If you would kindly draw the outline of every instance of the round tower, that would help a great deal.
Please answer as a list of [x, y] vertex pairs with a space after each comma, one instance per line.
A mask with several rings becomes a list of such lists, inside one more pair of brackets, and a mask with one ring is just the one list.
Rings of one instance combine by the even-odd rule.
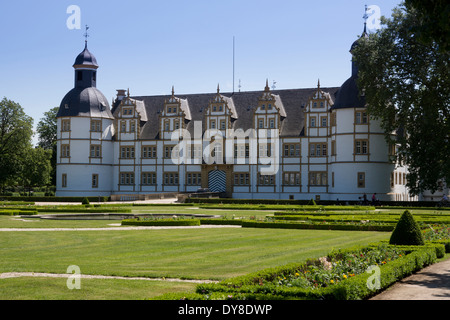
[[112, 142], [114, 117], [111, 112], [109, 103], [103, 94], [96, 88], [97, 82], [97, 71], [99, 66], [95, 57], [88, 49], [86, 40], [85, 49], [77, 56], [74, 65], [74, 88], [70, 90], [62, 100], [57, 117], [57, 181], [56, 192], [57, 196], [107, 196], [111, 194], [112, 184], [113, 143]]
[[[330, 162], [331, 180], [331, 198], [343, 200], [354, 200], [363, 199], [364, 193], [370, 202], [374, 193], [379, 200], [392, 200], [391, 176], [395, 168], [395, 164], [390, 159], [388, 146], [385, 139], [385, 134], [378, 121], [370, 117], [364, 97], [360, 92], [357, 85], [358, 73], [358, 66], [353, 57], [351, 77], [343, 83], [336, 96], [336, 100], [331, 110], [331, 115], [333, 122], [331, 133], [332, 157]], [[361, 37], [352, 44], [350, 51], [353, 56], [353, 50], [357, 47], [361, 40], [368, 37], [365, 24]]]

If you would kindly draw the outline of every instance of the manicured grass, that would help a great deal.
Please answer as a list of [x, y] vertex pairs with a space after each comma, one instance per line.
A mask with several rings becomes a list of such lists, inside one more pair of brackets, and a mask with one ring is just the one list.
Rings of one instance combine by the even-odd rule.
[[200, 229], [133, 231], [109, 231], [19, 232], [0, 232], [0, 257], [0, 272], [32, 272], [65, 273], [69, 265], [79, 265], [83, 274], [179, 278], [200, 279], [222, 279], [245, 274], [268, 267], [278, 266], [324, 255], [334, 248], [336, 249], [388, 239], [390, 233], [302, 230], [253, 229], [225, 229]]
[[179, 282], [155, 281], [94, 279], [80, 279], [81, 289], [68, 290], [66, 283], [67, 278], [24, 278], [12, 278], [0, 280], [0, 300], [140, 300], [157, 296], [161, 293], [192, 292], [194, 291], [196, 284]]

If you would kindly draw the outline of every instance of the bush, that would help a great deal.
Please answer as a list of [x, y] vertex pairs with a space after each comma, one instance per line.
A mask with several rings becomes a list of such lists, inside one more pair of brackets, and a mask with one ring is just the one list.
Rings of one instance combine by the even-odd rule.
[[422, 233], [420, 228], [410, 212], [406, 210], [401, 217], [391, 236], [390, 240], [390, 244], [395, 245], [424, 245], [425, 241]]
[[122, 221], [122, 225], [134, 226], [199, 226], [200, 224], [200, 220], [195, 219], [177, 220], [166, 219], [156, 220], [139, 220], [133, 219], [131, 220], [124, 220]]
[[85, 205], [89, 205], [90, 203], [89, 199], [86, 197], [84, 199], [83, 197], [82, 204]]

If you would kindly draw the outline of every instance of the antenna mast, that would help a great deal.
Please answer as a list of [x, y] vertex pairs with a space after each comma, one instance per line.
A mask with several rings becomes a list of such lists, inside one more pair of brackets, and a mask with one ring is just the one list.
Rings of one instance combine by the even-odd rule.
[[233, 95], [235, 91], [235, 36], [233, 36]]

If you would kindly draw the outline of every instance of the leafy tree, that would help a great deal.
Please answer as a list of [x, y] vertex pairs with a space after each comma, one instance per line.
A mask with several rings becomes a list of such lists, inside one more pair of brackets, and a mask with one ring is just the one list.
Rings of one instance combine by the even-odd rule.
[[56, 107], [44, 113], [44, 117], [40, 120], [37, 126], [37, 131], [39, 140], [38, 145], [39, 146], [46, 150], [52, 150], [51, 161], [51, 165], [52, 169], [51, 174], [51, 184], [54, 185], [56, 184], [56, 173], [57, 151], [57, 119], [56, 117], [60, 107]]
[[17, 177], [21, 167], [21, 161], [31, 146], [31, 139], [33, 135], [33, 119], [25, 114], [24, 110], [19, 104], [5, 98], [0, 103], [0, 188], [3, 189], [6, 184], [11, 182]]
[[52, 150], [56, 146], [57, 136], [57, 121], [56, 117], [60, 107], [56, 107], [44, 113], [44, 117], [41, 119], [37, 125], [37, 130], [39, 140], [38, 145], [44, 149], [48, 149]]
[[[362, 38], [353, 53], [359, 68], [358, 79], [359, 90], [365, 95], [369, 113], [375, 118], [379, 119], [386, 134], [387, 141], [392, 144], [398, 144], [397, 159], [409, 167], [408, 186], [412, 194], [417, 195], [426, 190], [438, 191], [442, 180], [450, 182], [450, 106], [449, 51], [445, 49], [445, 42], [439, 37], [434, 40], [434, 36], [443, 33], [435, 30], [434, 24], [424, 25], [430, 18], [426, 11], [420, 11], [412, 4], [418, 1], [411, 0], [407, 7], [403, 5], [395, 9], [390, 19], [382, 18], [383, 28], [366, 38]], [[393, 135], [394, 131], [400, 134]], [[448, 19], [446, 27], [448, 31]]]
[[52, 168], [50, 160], [52, 156], [52, 150], [45, 150], [40, 147], [35, 148], [30, 148], [21, 160], [22, 164], [21, 171], [20, 169], [21, 182], [24, 188], [28, 188], [28, 190], [35, 186], [44, 186], [48, 185], [51, 181], [51, 176]]

